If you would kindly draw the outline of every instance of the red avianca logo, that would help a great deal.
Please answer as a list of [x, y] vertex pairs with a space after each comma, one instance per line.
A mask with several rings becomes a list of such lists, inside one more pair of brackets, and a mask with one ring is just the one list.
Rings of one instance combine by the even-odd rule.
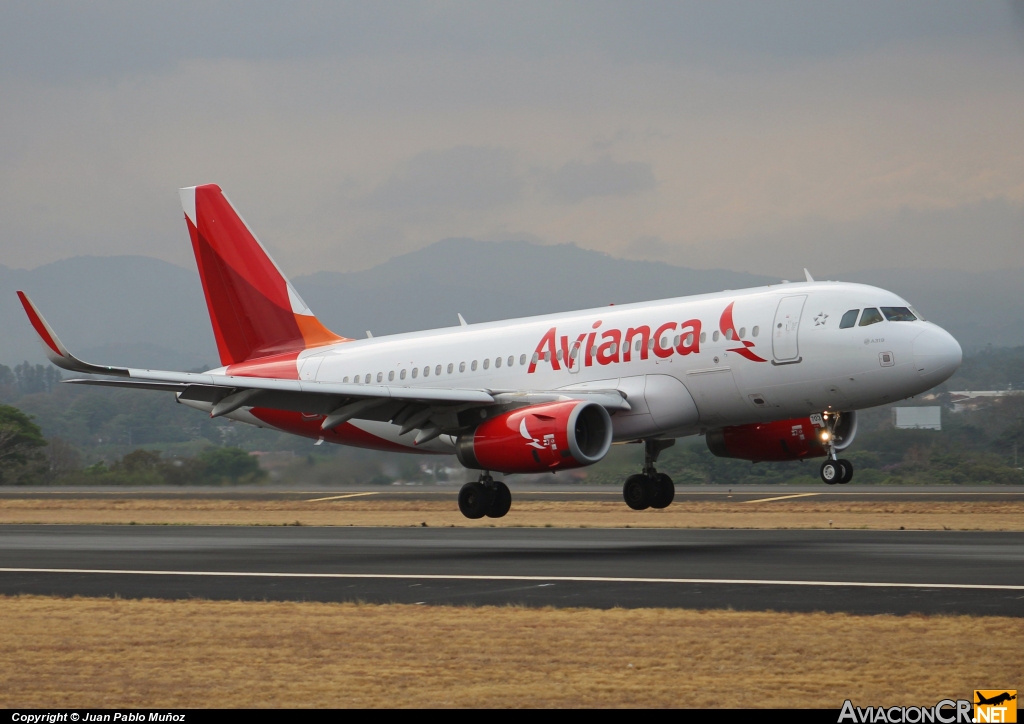
[[[539, 361], [550, 363], [553, 370], [560, 370], [563, 365], [571, 372], [578, 363], [586, 367], [623, 362], [628, 363], [634, 359], [647, 360], [651, 354], [664, 360], [675, 354], [686, 355], [700, 352], [702, 323], [695, 318], [681, 323], [667, 322], [657, 327], [653, 333], [650, 325], [642, 325], [625, 330], [613, 329], [598, 331], [602, 324], [601, 319], [593, 323], [591, 332], [583, 332], [573, 339], [567, 335], [558, 335], [556, 326], [549, 329], [538, 343], [527, 372], [533, 374]], [[752, 352], [755, 343], [741, 339], [733, 320], [734, 301], [724, 309], [719, 322], [720, 333], [728, 340], [737, 342], [741, 345], [727, 350], [755, 362], [767, 361]]]

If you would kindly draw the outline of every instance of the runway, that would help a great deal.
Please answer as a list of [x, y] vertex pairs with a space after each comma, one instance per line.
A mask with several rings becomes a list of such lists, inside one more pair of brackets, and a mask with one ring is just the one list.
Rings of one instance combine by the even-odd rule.
[[46, 526], [0, 525], [0, 593], [136, 597], [394, 602], [420, 604], [634, 607], [736, 608], [741, 610], [836, 611], [863, 614], [953, 613], [1024, 616], [1024, 534], [1011, 532], [780, 530], [324, 528], [149, 526]]
[[[108, 488], [93, 487], [85, 488], [28, 487], [0, 490], [0, 500], [56, 500], [129, 498], [143, 500], [186, 499], [257, 501], [272, 500], [316, 502], [364, 497], [386, 500], [456, 500], [461, 483], [356, 486], [330, 489], [307, 489], [283, 486], [223, 487], [190, 486], [186, 487]], [[987, 502], [1024, 500], [1024, 486], [897, 486], [861, 485], [829, 486], [823, 484], [806, 486], [748, 485], [731, 487], [718, 485], [696, 486], [676, 486], [676, 502], [697, 501], [757, 502], [801, 497], [844, 501]], [[562, 485], [522, 483], [510, 479], [509, 484], [515, 501], [565, 501], [622, 500], [621, 485]]]

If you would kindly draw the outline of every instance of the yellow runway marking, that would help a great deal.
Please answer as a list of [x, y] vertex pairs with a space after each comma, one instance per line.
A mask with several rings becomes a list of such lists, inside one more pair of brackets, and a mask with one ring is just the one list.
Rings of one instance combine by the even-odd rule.
[[800, 494], [795, 494], [769, 498], [743, 501], [745, 503], [755, 503], [775, 501], [787, 499], [806, 497], [820, 495], [817, 493], [802, 493]]
[[353, 493], [328, 497], [313, 499], [305, 501], [303, 502], [317, 502], [349, 498], [374, 495], [379, 494], [378, 492], [360, 492], [358, 493]]

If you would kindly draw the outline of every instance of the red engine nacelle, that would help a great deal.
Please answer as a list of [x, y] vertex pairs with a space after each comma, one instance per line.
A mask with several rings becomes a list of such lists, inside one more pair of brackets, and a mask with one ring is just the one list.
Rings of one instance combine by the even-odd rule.
[[459, 460], [467, 468], [501, 472], [506, 474], [548, 472], [585, 466], [598, 462], [608, 453], [612, 438], [612, 424], [608, 412], [601, 406], [592, 402], [571, 400], [533, 405], [506, 412], [482, 423], [473, 431], [458, 437], [456, 452]]
[[[812, 422], [810, 417], [730, 427], [706, 433], [706, 441], [709, 449], [715, 456], [757, 461], [789, 461], [803, 458], [825, 456], [827, 451], [822, 435], [827, 432], [823, 426]], [[855, 412], [847, 412], [841, 414], [833, 430], [834, 437], [833, 444], [837, 450], [846, 449], [853, 441], [858, 426]]]

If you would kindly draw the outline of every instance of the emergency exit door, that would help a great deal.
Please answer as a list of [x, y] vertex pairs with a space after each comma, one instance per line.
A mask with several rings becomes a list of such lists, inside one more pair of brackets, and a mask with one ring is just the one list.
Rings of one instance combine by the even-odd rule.
[[801, 316], [806, 299], [806, 295], [795, 295], [782, 298], [779, 302], [774, 320], [772, 341], [773, 355], [776, 362], [783, 363], [800, 362], [799, 353], [798, 335]]

